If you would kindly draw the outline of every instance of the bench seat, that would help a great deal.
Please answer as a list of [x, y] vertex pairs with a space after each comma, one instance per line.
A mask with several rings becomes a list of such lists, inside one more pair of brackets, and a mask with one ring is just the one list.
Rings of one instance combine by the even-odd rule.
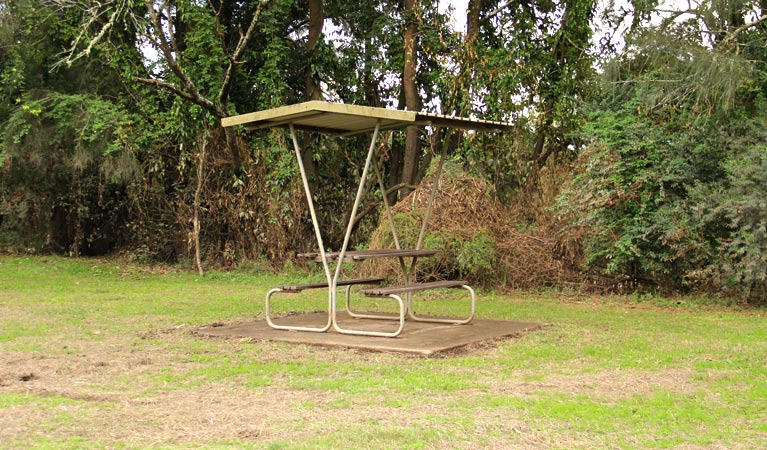
[[398, 294], [442, 288], [459, 288], [469, 284], [465, 281], [461, 280], [457, 280], [453, 281], [438, 281], [422, 283], [417, 283], [404, 286], [399, 286], [365, 289], [361, 291], [364, 294], [370, 296], [388, 296], [394, 294]]
[[[320, 282], [316, 283], [282, 285], [278, 288], [286, 292], [299, 292], [310, 289], [326, 288], [329, 286], [327, 282]], [[340, 280], [337, 282], [337, 286], [346, 286], [362, 284], [379, 284], [386, 279], [382, 277], [380, 278], [368, 278], [344, 280]]]

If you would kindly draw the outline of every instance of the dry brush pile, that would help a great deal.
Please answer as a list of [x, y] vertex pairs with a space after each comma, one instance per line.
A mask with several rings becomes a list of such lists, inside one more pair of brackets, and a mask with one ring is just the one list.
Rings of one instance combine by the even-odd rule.
[[[487, 183], [481, 179], [469, 176], [458, 170], [449, 170], [440, 182], [423, 247], [443, 250], [436, 257], [419, 260], [418, 280], [423, 281], [450, 278], [462, 278], [473, 284], [504, 290], [576, 285], [581, 288], [594, 284], [581, 271], [580, 239], [576, 234], [564, 235], [544, 207], [541, 196], [550, 198], [542, 187], [535, 196], [521, 196], [509, 205], [505, 205], [496, 199]], [[424, 181], [420, 187], [393, 207], [393, 211], [401, 245], [406, 248], [415, 246], [433, 185], [433, 176]], [[385, 273], [394, 279], [400, 275], [399, 262], [386, 260], [371, 260], [360, 266], [358, 270], [361, 276]], [[393, 240], [385, 212], [369, 241], [370, 248], [394, 248]], [[529, 225], [532, 216], [534, 223], [546, 225]]]

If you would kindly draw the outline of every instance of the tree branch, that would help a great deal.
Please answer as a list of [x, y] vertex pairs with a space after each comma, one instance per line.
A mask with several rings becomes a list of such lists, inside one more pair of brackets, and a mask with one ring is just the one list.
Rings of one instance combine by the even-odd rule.
[[487, 19], [491, 19], [500, 14], [505, 9], [509, 7], [510, 5], [510, 1], [506, 1], [493, 10], [489, 11], [486, 16], [485, 18]]
[[[173, 49], [166, 36], [153, 1], [154, 0], [145, 0], [151, 22], [159, 39], [159, 49], [162, 53], [172, 72], [180, 79], [184, 86], [184, 90], [173, 84], [159, 80], [150, 83], [148, 79], [136, 79], [136, 81], [155, 86], [162, 87], [201, 106], [206, 109], [219, 119], [226, 116], [223, 110], [214, 103], [201, 95], [195, 85], [180, 66], [173, 55]], [[169, 9], [166, 14], [170, 15]], [[170, 30], [171, 35], [174, 30]]]
[[133, 80], [147, 85], [164, 89], [198, 105], [210, 111], [218, 110], [217, 106], [210, 101], [200, 96], [195, 96], [172, 83], [157, 79], [147, 78], [133, 77]]
[[[89, 56], [92, 49], [96, 45], [101, 41], [114, 26], [119, 16], [123, 14], [127, 8], [125, 0], [118, 0], [114, 5], [108, 20], [103, 24], [96, 35], [89, 40], [86, 48], [77, 53], [75, 53], [78, 46], [88, 32], [89, 28], [110, 9], [106, 7], [102, 12], [100, 7], [111, 5], [111, 1], [103, 4], [98, 2], [88, 8], [82, 7], [83, 11], [91, 16], [81, 28], [79, 33], [68, 50], [62, 52], [65, 56], [60, 60], [54, 63], [51, 68], [52, 71], [63, 65], [70, 67], [76, 61], [81, 58]], [[62, 9], [70, 8], [78, 6], [64, 0], [55, 0], [51, 3]]]
[[223, 7], [223, 1], [219, 3], [219, 7], [220, 8], [216, 9], [212, 1], [213, 0], [208, 0], [208, 5], [213, 12], [215, 17], [216, 23], [216, 31], [220, 42], [223, 49], [225, 53], [229, 53], [224, 34], [223, 30], [223, 26], [221, 22], [221, 14]]
[[261, 0], [258, 5], [247, 30], [243, 36], [242, 33], [234, 52], [230, 57], [230, 61], [226, 71], [225, 77], [218, 95], [219, 104], [223, 105], [224, 113], [226, 113], [226, 100], [228, 96], [236, 67], [240, 62], [241, 56], [251, 39], [254, 30], [262, 12], [269, 2], [269, 0]]
[[[176, 57], [181, 57], [182, 55], [176, 37], [176, 29], [177, 25], [174, 21], [174, 15], [171, 10], [171, 6], [167, 0], [163, 0], [162, 7], [165, 11], [165, 16], [168, 22], [168, 34], [170, 38], [170, 47], [173, 53], [175, 53]], [[178, 8], [176, 8], [176, 13], [180, 14]], [[163, 38], [165, 35], [163, 32]]]
[[743, 25], [728, 33], [721, 45], [724, 46], [730, 45], [736, 39], [739, 34], [748, 29], [753, 27], [758, 26], [767, 22], [767, 15], [760, 16], [760, 18], [753, 22], [747, 23]]

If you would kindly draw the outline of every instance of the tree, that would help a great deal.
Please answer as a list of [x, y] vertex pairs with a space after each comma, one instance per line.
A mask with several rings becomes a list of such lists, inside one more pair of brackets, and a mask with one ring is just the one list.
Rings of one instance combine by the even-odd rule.
[[[403, 42], [404, 60], [402, 78], [402, 87], [405, 109], [412, 111], [420, 111], [416, 79], [418, 67], [417, 34], [417, 18], [420, 9], [418, 0], [405, 0], [403, 13], [404, 21], [404, 35]], [[405, 149], [403, 161], [401, 182], [411, 185], [415, 184], [420, 154], [420, 141], [418, 127], [412, 126], [407, 128], [406, 133]], [[404, 196], [411, 190], [407, 188], [402, 191]]]
[[560, 200], [559, 209], [568, 213], [568, 220], [590, 230], [585, 245], [587, 258], [593, 267], [631, 281], [634, 287], [656, 286], [677, 291], [693, 287], [712, 290], [723, 288], [751, 301], [765, 300], [763, 257], [767, 249], [761, 226], [759, 198], [767, 194], [755, 176], [763, 167], [763, 132], [767, 117], [765, 110], [765, 37], [760, 3], [733, 1], [699, 4], [692, 8], [668, 11], [658, 25], [651, 24], [649, 11], [635, 9], [624, 50], [605, 63], [605, 98], [589, 106], [589, 120], [581, 139], [590, 141], [576, 169], [576, 177]]
[[[317, 77], [317, 73], [319, 58], [319, 45], [322, 38], [322, 32], [324, 23], [323, 0], [309, 0], [309, 14], [307, 38], [306, 51], [307, 55], [305, 69], [305, 84], [304, 99], [308, 101], [313, 100], [320, 100], [322, 97], [321, 87]], [[311, 132], [304, 132], [302, 151], [303, 163], [308, 177], [313, 181], [316, 179], [316, 168], [313, 159], [313, 148], [318, 142], [312, 140]]]
[[[78, 4], [84, 13], [81, 30], [65, 57], [57, 63], [58, 66], [69, 65], [88, 55], [93, 47], [100, 44], [114, 43], [106, 41], [118, 23], [129, 23], [136, 32], [143, 30], [143, 37], [152, 48], [157, 51], [161, 59], [161, 71], [158, 76], [133, 76], [135, 81], [170, 92], [175, 95], [203, 108], [217, 121], [230, 115], [229, 103], [232, 86], [248, 46], [252, 40], [262, 12], [269, 0], [262, 0], [253, 4], [243, 4], [243, 10], [236, 12], [222, 2], [211, 1], [202, 5], [185, 0], [170, 0], [159, 3], [145, 0], [143, 9], [135, 9], [132, 4], [119, 0], [110, 0], [103, 3], [96, 1], [83, 0]], [[237, 146], [234, 129], [225, 129], [224, 133], [233, 171], [240, 170], [243, 164], [241, 150]], [[49, 0], [54, 5], [62, 8], [66, 6], [66, 0]], [[193, 36], [189, 30], [196, 30], [197, 34]], [[231, 29], [239, 30], [236, 34]]]
[[458, 68], [457, 85], [444, 91], [457, 92], [455, 112], [499, 120], [507, 120], [515, 124], [514, 131], [503, 136], [478, 136], [464, 146], [463, 155], [466, 162], [493, 182], [501, 196], [508, 198], [521, 190], [535, 191], [537, 187], [537, 174], [546, 164], [563, 164], [573, 160], [579, 143], [572, 138], [584, 120], [579, 108], [594, 94], [594, 57], [591, 51], [591, 21], [596, 9], [596, 2], [585, 0], [555, 2], [535, 1], [484, 1], [470, 2], [467, 17], [467, 34], [464, 39], [464, 48], [455, 61]]
[[[13, 0], [0, 3], [0, 99], [0, 203], [3, 228], [12, 232], [17, 246], [61, 252], [99, 254], [109, 251], [121, 242], [122, 228], [128, 219], [125, 187], [136, 172], [136, 164], [132, 157], [134, 138], [139, 139], [133, 125], [139, 120], [120, 98], [125, 91], [119, 72], [99, 61], [78, 61], [68, 68], [51, 72], [50, 67], [76, 34], [77, 13], [71, 9], [50, 9], [43, 3], [33, 0]], [[123, 53], [122, 58], [136, 57], [138, 51]], [[102, 56], [101, 49], [94, 47], [91, 53]]]
[[[693, 2], [686, 8], [654, 11], [652, 3], [637, 2], [633, 10], [625, 10], [620, 14], [610, 10], [604, 13], [606, 20], [615, 29], [619, 29], [625, 21], [631, 21], [632, 25], [626, 36], [626, 50], [606, 66], [611, 78], [622, 78], [615, 70], [620, 67], [626, 69], [627, 65], [620, 62], [622, 58], [630, 58], [625, 62], [635, 64], [630, 70], [643, 70], [642, 65], [655, 68], [663, 67], [663, 81], [650, 78], [625, 79], [624, 83], [653, 83], [655, 98], [648, 99], [650, 103], [659, 104], [692, 98], [696, 109], [702, 115], [707, 115], [722, 107], [731, 107], [736, 100], [736, 93], [742, 83], [764, 60], [765, 29], [764, 25], [767, 18], [763, 13], [761, 3], [753, 0], [728, 0], [720, 2]], [[659, 24], [652, 23], [651, 19], [654, 14]], [[642, 58], [633, 58], [632, 54], [639, 54]]]

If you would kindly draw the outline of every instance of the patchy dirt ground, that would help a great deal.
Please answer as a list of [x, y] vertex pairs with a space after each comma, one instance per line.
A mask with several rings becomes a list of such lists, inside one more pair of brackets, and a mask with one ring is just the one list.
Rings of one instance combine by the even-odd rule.
[[[287, 388], [278, 380], [266, 386], [246, 387], [232, 380], [165, 385], [163, 374], [184, 373], [199, 367], [185, 352], [200, 339], [185, 328], [137, 336], [131, 341], [108, 336], [99, 341], [81, 340], [60, 346], [59, 352], [38, 352], [0, 351], [0, 392], [34, 395], [55, 400], [51, 402], [20, 403], [4, 409], [0, 419], [0, 443], [24, 444], [43, 437], [62, 441], [76, 436], [109, 445], [126, 444], [151, 447], [169, 445], [202, 445], [233, 441], [258, 444], [283, 440], [296, 441], [337, 431], [342, 426], [358, 429], [369, 423], [386, 428], [430, 426], [437, 417], [441, 423], [453, 421], [460, 426], [466, 419], [466, 412], [455, 406], [457, 400], [490, 395], [505, 395], [522, 398], [537, 394], [541, 391], [611, 398], [648, 394], [659, 389], [684, 393], [696, 391], [696, 383], [689, 369], [676, 369], [654, 373], [620, 370], [609, 370], [575, 376], [549, 376], [540, 381], [523, 381], [536, 374], [522, 372], [514, 379], [499, 380], [495, 371], [456, 367], [456, 374], [470, 374], [476, 381], [479, 388], [430, 396], [425, 404], [388, 405], [385, 392], [376, 397], [348, 396], [340, 391]], [[594, 440], [594, 436], [560, 435], [531, 424], [523, 414], [514, 415], [505, 410], [478, 408], [470, 414], [472, 425], [465, 428], [465, 442], [443, 442], [452, 448], [528, 448], [581, 446]], [[341, 363], [409, 364], [414, 357], [233, 340], [217, 341], [233, 353], [258, 350], [258, 360], [264, 363], [328, 357]], [[489, 347], [475, 350], [490, 357], [495, 350]]]

